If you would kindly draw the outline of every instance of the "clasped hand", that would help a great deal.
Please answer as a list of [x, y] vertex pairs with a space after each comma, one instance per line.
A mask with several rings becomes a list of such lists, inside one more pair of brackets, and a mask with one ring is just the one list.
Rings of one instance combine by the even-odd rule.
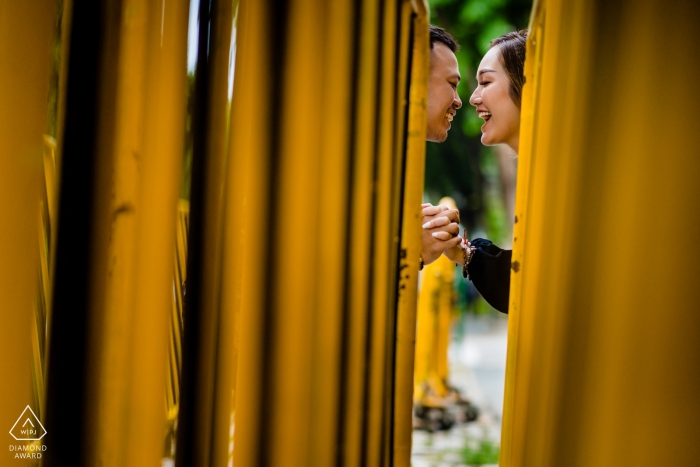
[[424, 264], [429, 264], [436, 260], [443, 252], [450, 260], [459, 263], [462, 256], [462, 239], [459, 235], [459, 212], [455, 209], [450, 209], [444, 205], [433, 206], [429, 203], [421, 204], [422, 212], [422, 222], [423, 226], [422, 235], [422, 252], [421, 254]]

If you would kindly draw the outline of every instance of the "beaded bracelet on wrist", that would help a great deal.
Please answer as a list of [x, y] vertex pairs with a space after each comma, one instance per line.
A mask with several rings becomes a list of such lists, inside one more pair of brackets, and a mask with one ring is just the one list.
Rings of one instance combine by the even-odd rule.
[[466, 234], [466, 227], [463, 231], [463, 238], [465, 245], [463, 249], [463, 266], [462, 273], [464, 278], [471, 280], [468, 273], [468, 267], [476, 251], [476, 247], [471, 246], [471, 245], [467, 239]]

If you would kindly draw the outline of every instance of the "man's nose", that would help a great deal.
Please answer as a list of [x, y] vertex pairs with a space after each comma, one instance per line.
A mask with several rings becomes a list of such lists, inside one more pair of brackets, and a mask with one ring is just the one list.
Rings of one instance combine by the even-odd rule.
[[463, 103], [459, 96], [457, 92], [455, 92], [454, 106], [456, 110], [457, 109], [461, 108]]

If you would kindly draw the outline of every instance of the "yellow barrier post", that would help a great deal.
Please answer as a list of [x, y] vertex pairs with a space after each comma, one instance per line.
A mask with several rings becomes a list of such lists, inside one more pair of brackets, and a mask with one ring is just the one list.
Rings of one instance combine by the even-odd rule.
[[383, 453], [389, 447], [383, 436], [389, 426], [386, 422], [390, 419], [391, 399], [387, 397], [391, 379], [387, 378], [386, 367], [390, 365], [390, 349], [393, 345], [393, 319], [396, 300], [396, 266], [398, 258], [398, 245], [396, 235], [398, 228], [398, 199], [393, 203], [393, 187], [401, 173], [395, 173], [394, 157], [400, 157], [393, 149], [396, 106], [396, 72], [397, 2], [384, 2], [379, 12], [380, 33], [378, 37], [379, 61], [377, 86], [379, 90], [377, 104], [377, 133], [375, 143], [377, 158], [374, 177], [376, 186], [373, 203], [373, 214], [374, 220], [371, 251], [371, 269], [373, 277], [370, 290], [371, 313], [368, 318], [368, 365], [366, 398], [367, 416], [365, 427], [366, 451], [364, 465], [376, 467], [383, 465]]
[[[162, 458], [166, 419], [163, 383], [166, 375], [169, 309], [172, 299], [172, 264], [185, 102], [187, 4], [181, 2], [140, 2], [127, 5], [111, 1], [98, 6], [77, 2], [73, 4], [62, 160], [61, 200], [49, 370], [48, 401], [51, 428], [66, 426], [66, 434], [58, 433], [56, 449], [46, 456], [47, 465], [117, 465], [158, 464]], [[84, 386], [65, 381], [65, 371], [71, 364]]]
[[[0, 83], [0, 192], [3, 201], [2, 208], [3, 226], [0, 230], [0, 256], [4, 259], [0, 268], [0, 289], [3, 297], [2, 314], [3, 325], [0, 331], [0, 349], [3, 355], [0, 370], [2, 381], [0, 412], [0, 424], [9, 432], [28, 405], [38, 412], [32, 392], [32, 342], [30, 330], [33, 326], [33, 310], [39, 285], [39, 244], [37, 236], [39, 229], [40, 198], [43, 182], [42, 138], [46, 127], [47, 101], [51, 60], [50, 51], [55, 13], [55, 4], [51, 1], [29, 1], [25, 2], [3, 2], [0, 12]], [[0, 464], [6, 466], [20, 461], [11, 450], [4, 449]], [[16, 441], [8, 434], [8, 443], [12, 445], [25, 445], [26, 441]]]
[[92, 310], [104, 313], [104, 321], [91, 329], [101, 340], [93, 343], [94, 354], [99, 357], [98, 370], [91, 375], [91, 394], [99, 402], [89, 422], [94, 428], [88, 463], [107, 465], [131, 465], [159, 462], [163, 454], [165, 422], [163, 382], [166, 374], [169, 311], [172, 298], [172, 262], [183, 139], [185, 101], [187, 2], [134, 2], [120, 10], [118, 61], [113, 69], [117, 77], [114, 126], [101, 129], [114, 140], [113, 147], [104, 147], [104, 154], [113, 156], [114, 182], [112, 208], [112, 225], [109, 241], [98, 246], [108, 251], [109, 270], [104, 299], [95, 296]]
[[[530, 167], [518, 175], [518, 221], [513, 253], [521, 271], [514, 274], [504, 421], [502, 466], [540, 466], [692, 465], [700, 455], [692, 430], [700, 413], [695, 394], [700, 390], [700, 380], [692, 370], [699, 349], [696, 278], [698, 274], [697, 219], [684, 208], [698, 204], [698, 161], [694, 156], [696, 125], [692, 110], [700, 104], [700, 93], [694, 83], [700, 68], [700, 59], [678, 45], [694, 40], [698, 5], [693, 2], [568, 2], [549, 0], [538, 2], [531, 25], [521, 136], [520, 167]], [[671, 119], [657, 118], [658, 108], [679, 109]], [[644, 29], [653, 29], [655, 33], [628, 40]], [[657, 70], [675, 70], [662, 79]], [[664, 245], [647, 254], [648, 245]], [[663, 92], [658, 92], [660, 79], [664, 82]]]
[[[256, 124], [259, 115], [273, 116], [273, 81], [276, 75], [272, 70], [272, 62], [269, 55], [272, 39], [266, 26], [270, 11], [268, 2], [244, 0], [240, 2], [238, 19], [235, 84], [233, 92], [231, 114], [231, 158], [228, 165], [229, 179], [227, 184], [225, 234], [231, 236], [239, 233], [245, 240], [248, 230], [243, 227], [253, 228], [271, 217], [264, 214], [269, 204], [268, 155], [272, 141], [268, 136], [268, 124]], [[260, 416], [264, 388], [261, 375], [264, 370], [263, 349], [264, 310], [264, 294], [259, 293], [265, 285], [268, 234], [272, 228], [268, 227], [254, 230], [258, 248], [236, 248], [240, 245], [229, 241], [224, 249], [223, 266], [223, 280], [228, 284], [236, 280], [235, 274], [240, 267], [242, 287], [240, 321], [240, 342], [235, 391], [235, 423], [233, 461], [235, 466], [258, 466], [261, 453], [261, 434], [265, 421]], [[222, 299], [223, 306], [233, 306], [234, 299], [224, 285]], [[235, 193], [238, 204], [231, 200], [231, 192]], [[240, 266], [235, 263], [239, 256]], [[243, 210], [234, 210], [242, 205]]]
[[416, 323], [418, 259], [420, 252], [420, 208], [424, 175], [425, 149], [427, 82], [429, 71], [429, 45], [427, 4], [423, 1], [417, 0], [411, 2], [414, 12], [413, 20], [412, 57], [408, 118], [408, 127], [404, 181], [400, 275], [396, 339], [395, 389], [393, 439], [393, 464], [399, 466], [410, 466], [412, 426], [413, 384]]

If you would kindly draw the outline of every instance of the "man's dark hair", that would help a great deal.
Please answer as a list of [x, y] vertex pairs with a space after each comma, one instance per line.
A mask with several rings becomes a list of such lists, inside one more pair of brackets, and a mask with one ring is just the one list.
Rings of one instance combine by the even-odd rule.
[[454, 53], [455, 53], [459, 50], [459, 46], [453, 36], [443, 29], [439, 27], [431, 25], [429, 29], [430, 29], [430, 48], [432, 51], [435, 42], [440, 42], [444, 44]]

